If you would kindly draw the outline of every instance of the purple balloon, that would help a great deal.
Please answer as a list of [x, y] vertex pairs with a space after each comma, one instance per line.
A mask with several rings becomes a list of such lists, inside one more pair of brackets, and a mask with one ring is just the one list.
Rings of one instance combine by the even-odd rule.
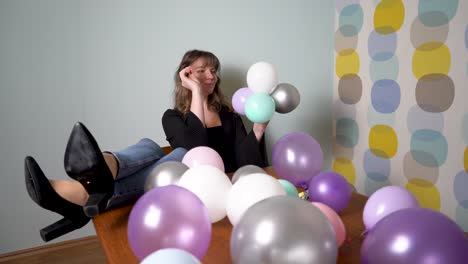
[[443, 263], [458, 264], [467, 263], [468, 257], [468, 241], [465, 237], [463, 232], [458, 225], [446, 216], [439, 212], [423, 208], [406, 208], [392, 213], [387, 216], [377, 223], [369, 232], [365, 238], [361, 248], [361, 263], [371, 264], [375, 263], [382, 264], [390, 263], [394, 264], [403, 263]]
[[157, 187], [145, 193], [135, 204], [131, 211], [128, 222], [128, 240], [131, 248], [138, 259], [142, 260], [148, 255], [160, 249], [169, 248], [178, 248], [186, 251], [201, 259], [207, 252], [211, 238], [211, 223], [207, 209], [199, 198], [187, 189], [174, 185], [167, 185], [169, 186]]
[[308, 189], [309, 200], [312, 202], [319, 202], [327, 205], [333, 209], [337, 213], [343, 210], [348, 204], [351, 198], [352, 190], [349, 184], [345, 178], [341, 175], [335, 172], [321, 172], [312, 179], [309, 184]]
[[245, 104], [247, 100], [253, 93], [253, 92], [250, 88], [246, 87], [237, 90], [234, 94], [232, 98], [232, 105], [235, 111], [241, 115], [245, 115]]
[[416, 208], [420, 206], [416, 198], [407, 190], [401, 187], [397, 186], [387, 186], [378, 190], [371, 195], [367, 201], [364, 208], [363, 213], [363, 221], [367, 231], [374, 227], [376, 223], [391, 213], [405, 208]]
[[274, 144], [272, 152], [272, 166], [279, 177], [288, 181], [298, 186], [307, 184], [310, 180], [313, 177], [321, 171], [323, 164], [323, 153], [319, 143], [314, 138], [308, 134], [303, 132], [292, 132], [283, 136]]

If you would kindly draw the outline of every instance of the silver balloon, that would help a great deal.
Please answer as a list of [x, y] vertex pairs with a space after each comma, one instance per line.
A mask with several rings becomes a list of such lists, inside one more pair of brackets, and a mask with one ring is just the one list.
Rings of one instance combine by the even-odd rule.
[[255, 165], [246, 165], [237, 169], [232, 178], [231, 180], [233, 184], [239, 179], [244, 176], [255, 173], [266, 173], [263, 169]]
[[275, 196], [261, 201], [255, 204], [247, 210], [233, 230], [230, 241], [230, 247], [231, 257], [234, 264], [240, 263], [245, 264], [255, 263], [274, 264], [295, 263], [299, 264], [312, 263], [337, 263], [337, 244], [334, 229], [323, 213], [309, 202], [289, 196]]
[[295, 109], [299, 105], [300, 101], [300, 95], [296, 87], [288, 83], [281, 83], [276, 86], [271, 95], [275, 102], [275, 108], [276, 112], [281, 113], [288, 113]]
[[145, 192], [146, 192], [156, 187], [159, 187], [177, 183], [181, 177], [189, 168], [188, 166], [181, 162], [177, 161], [169, 161], [162, 163], [155, 167], [150, 173], [146, 180], [144, 187]]

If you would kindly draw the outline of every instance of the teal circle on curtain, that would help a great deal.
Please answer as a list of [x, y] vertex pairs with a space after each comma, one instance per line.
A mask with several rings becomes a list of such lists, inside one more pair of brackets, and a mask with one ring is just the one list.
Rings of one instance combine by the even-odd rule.
[[381, 124], [391, 127], [393, 127], [395, 123], [395, 118], [396, 114], [394, 113], [383, 113], [377, 112], [374, 108], [372, 104], [369, 104], [368, 109], [367, 116], [367, 120], [370, 127]]
[[347, 6], [342, 9], [339, 15], [339, 27], [343, 35], [348, 37], [357, 35], [360, 31], [363, 25], [363, 11], [361, 5], [357, 4], [353, 4]]
[[439, 167], [446, 161], [448, 153], [448, 144], [446, 138], [440, 132], [432, 130], [426, 129], [421, 129], [414, 132], [411, 137], [410, 150], [413, 157], [417, 162], [425, 166], [430, 167]]
[[435, 27], [443, 25], [448, 23], [455, 15], [457, 11], [458, 5], [459, 0], [443, 0], [445, 1], [437, 0], [420, 0], [418, 6], [418, 15], [420, 19], [423, 24], [429, 27]]
[[338, 143], [344, 147], [351, 148], [357, 145], [359, 138], [359, 129], [358, 125], [355, 120], [347, 118], [341, 118], [336, 121], [336, 139]]
[[368, 177], [367, 178], [366, 176], [364, 186], [365, 184], [365, 192], [367, 196], [369, 196], [373, 194], [376, 191], [383, 187], [392, 185], [388, 180], [378, 181]]
[[384, 79], [397, 80], [398, 75], [399, 71], [399, 62], [396, 54], [389, 59], [385, 61], [375, 61], [373, 60], [370, 62], [369, 71], [371, 79], [374, 82]]

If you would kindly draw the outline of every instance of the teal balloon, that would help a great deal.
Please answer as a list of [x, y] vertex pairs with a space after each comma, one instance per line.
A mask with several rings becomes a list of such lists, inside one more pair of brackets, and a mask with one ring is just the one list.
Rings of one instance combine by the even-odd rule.
[[290, 196], [298, 198], [299, 196], [298, 192], [296, 188], [292, 183], [288, 181], [283, 179], [279, 179], [278, 181], [279, 181], [285, 190], [288, 196]]
[[272, 118], [273, 114], [275, 111], [275, 103], [273, 99], [269, 94], [265, 93], [255, 93], [249, 97], [245, 105], [245, 111], [247, 118], [251, 121], [255, 123], [264, 123], [268, 121]]

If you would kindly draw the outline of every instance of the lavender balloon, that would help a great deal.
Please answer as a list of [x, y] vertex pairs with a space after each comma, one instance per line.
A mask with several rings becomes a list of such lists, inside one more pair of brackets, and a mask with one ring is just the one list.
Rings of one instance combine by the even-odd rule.
[[302, 132], [291, 132], [282, 137], [274, 144], [272, 154], [272, 166], [280, 178], [287, 180], [297, 186], [307, 184], [310, 180], [313, 177], [321, 171], [323, 164], [323, 153], [319, 144], [313, 137], [306, 133]]
[[364, 208], [363, 213], [363, 221], [366, 228], [368, 230], [372, 229], [375, 224], [386, 216], [396, 211], [406, 208], [412, 208], [419, 207], [419, 204], [416, 198], [407, 190], [401, 187], [397, 186], [387, 186], [378, 190], [371, 195], [367, 201]]
[[234, 94], [232, 98], [232, 105], [235, 111], [241, 115], [245, 115], [245, 104], [247, 100], [253, 93], [253, 91], [247, 87], [245, 87], [237, 90]]
[[345, 178], [341, 175], [335, 172], [321, 172], [312, 179], [309, 184], [308, 191], [309, 196], [309, 200], [313, 202], [319, 202], [327, 205], [333, 209], [337, 213], [343, 210], [348, 204], [351, 198], [352, 190], [349, 184]]
[[368, 233], [361, 247], [361, 263], [370, 264], [376, 263], [380, 264], [393, 263], [391, 264], [406, 263], [443, 263], [458, 264], [467, 263], [468, 257], [468, 241], [465, 237], [463, 232], [459, 226], [445, 215], [433, 210], [422, 208], [406, 208], [392, 213], [387, 216], [377, 223]]
[[156, 250], [167, 248], [176, 248], [184, 250], [192, 254], [196, 257], [200, 259], [206, 254], [211, 238], [211, 223], [207, 209], [196, 195], [184, 188], [174, 185], [169, 185], [152, 189], [144, 194], [136, 203], [131, 211], [128, 222], [128, 240], [131, 248], [136, 256], [141, 260]]

